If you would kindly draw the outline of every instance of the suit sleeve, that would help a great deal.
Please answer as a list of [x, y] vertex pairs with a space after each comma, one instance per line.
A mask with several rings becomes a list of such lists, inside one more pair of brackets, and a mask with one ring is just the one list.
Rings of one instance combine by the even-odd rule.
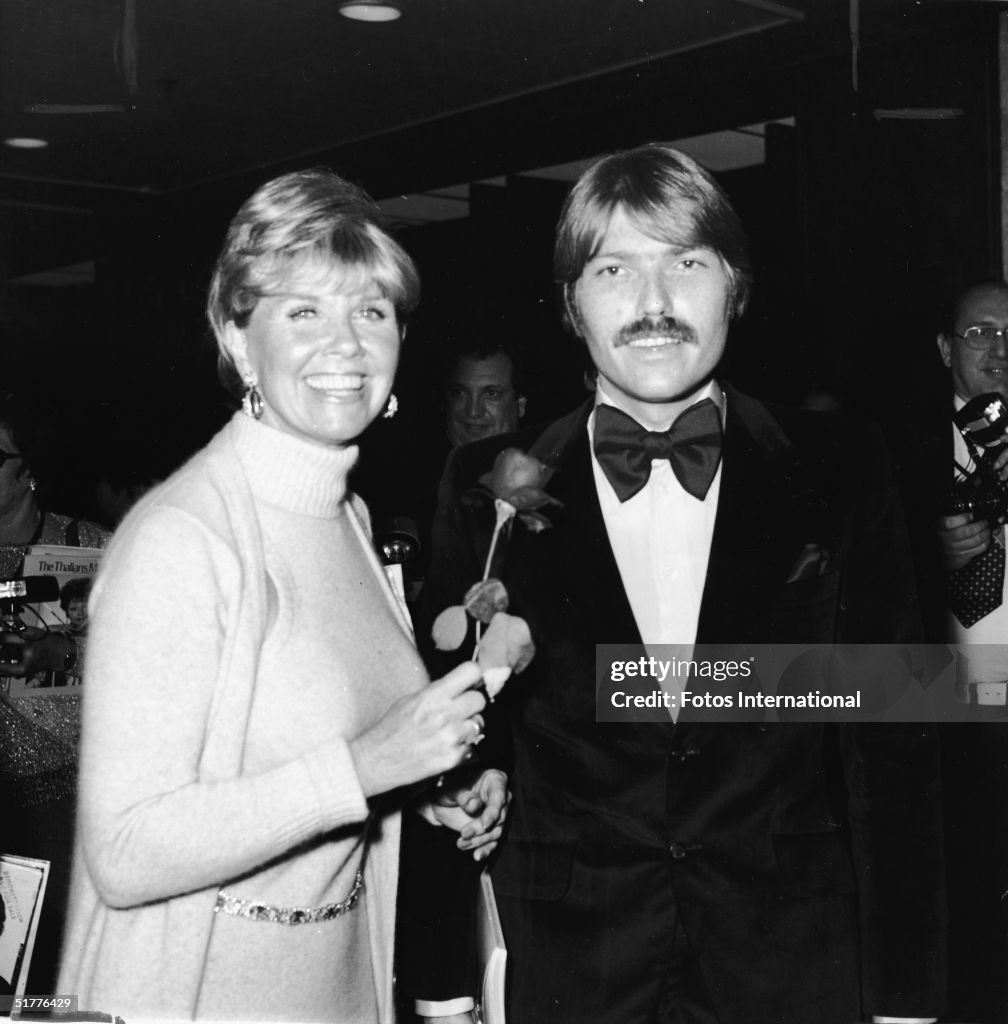
[[[852, 724], [841, 728], [840, 744], [848, 793], [848, 811], [859, 897], [864, 1013], [900, 1017], [936, 1017], [944, 1009], [946, 914], [942, 832], [940, 769], [936, 726], [927, 723]], [[838, 640], [895, 644], [919, 641], [921, 636], [910, 549], [901, 508], [880, 437], [871, 437], [865, 446], [858, 446], [859, 492], [853, 503], [853, 521], [843, 593], [843, 614]]]
[[[399, 903], [398, 974], [403, 994], [413, 1001], [444, 1002], [463, 996], [477, 996], [478, 989], [475, 954], [475, 911], [482, 865], [475, 862], [470, 853], [457, 850], [454, 831], [433, 826], [414, 814], [404, 823]], [[462, 474], [456, 452], [449, 458], [439, 491], [438, 506], [432, 531], [432, 563], [424, 585], [417, 617], [417, 641], [433, 680], [472, 654], [472, 636], [455, 652], [436, 651], [431, 640], [431, 623], [444, 608], [461, 603], [466, 590], [482, 576], [479, 543], [489, 543], [489, 535], [483, 539], [470, 510], [459, 499], [457, 481]], [[501, 716], [492, 708], [486, 713], [488, 738], [478, 750], [482, 765], [501, 765]]]

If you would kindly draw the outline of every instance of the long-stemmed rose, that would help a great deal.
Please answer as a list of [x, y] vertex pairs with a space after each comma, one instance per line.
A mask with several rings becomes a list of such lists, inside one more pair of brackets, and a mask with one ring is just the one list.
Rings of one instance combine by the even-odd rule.
[[[508, 596], [503, 583], [489, 575], [500, 536], [518, 518], [531, 530], [539, 532], [549, 527], [551, 522], [538, 510], [549, 505], [560, 505], [559, 501], [547, 494], [544, 488], [553, 474], [553, 469], [516, 448], [507, 448], [498, 455], [490, 472], [480, 477], [479, 482], [493, 498], [496, 515], [495, 524], [481, 580], [467, 591], [462, 604], [446, 608], [433, 623], [432, 636], [439, 650], [456, 650], [463, 643], [468, 632], [468, 616], [476, 620], [476, 640], [473, 657], [483, 669], [485, 686], [491, 699], [498, 693], [512, 672], [519, 673], [528, 665], [536, 651], [527, 624], [519, 617], [507, 614]], [[481, 636], [482, 625], [487, 625], [486, 633]]]

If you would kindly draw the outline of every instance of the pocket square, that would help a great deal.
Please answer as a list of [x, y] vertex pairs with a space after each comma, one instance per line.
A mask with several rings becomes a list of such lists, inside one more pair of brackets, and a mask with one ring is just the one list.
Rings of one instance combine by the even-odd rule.
[[802, 549], [786, 578], [788, 584], [817, 578], [829, 572], [830, 554], [826, 548], [818, 544], [812, 543], [806, 543]]

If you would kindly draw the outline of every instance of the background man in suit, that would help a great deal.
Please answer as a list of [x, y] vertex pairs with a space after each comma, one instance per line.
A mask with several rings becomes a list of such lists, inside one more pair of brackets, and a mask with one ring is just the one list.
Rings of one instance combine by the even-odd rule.
[[515, 431], [525, 413], [526, 399], [520, 381], [520, 367], [517, 352], [498, 344], [479, 345], [474, 343], [469, 347], [457, 349], [452, 355], [451, 364], [445, 375], [443, 397], [446, 433], [452, 447], [491, 436]]
[[[943, 362], [950, 372], [954, 393], [954, 409], [957, 413], [969, 400], [987, 393], [1008, 398], [1008, 282], [994, 281], [976, 285], [966, 290], [958, 300], [950, 324], [939, 333], [937, 341]], [[1004, 526], [993, 531], [986, 518], [965, 512], [942, 517], [939, 531], [948, 571], [957, 572], [979, 558], [997, 561], [997, 548], [1004, 552]], [[955, 640], [962, 643], [1004, 645], [1008, 639], [1008, 603], [1000, 599], [993, 608], [983, 607], [953, 618], [952, 624]], [[985, 458], [953, 423], [950, 435], [953, 445], [952, 477], [957, 484], [977, 469], [977, 460]], [[987, 454], [986, 459], [999, 476], [1008, 478], [1008, 446], [999, 453]], [[990, 666], [997, 680], [1008, 680], [1008, 661]], [[1004, 569], [999, 574], [1003, 585]]]
[[944, 914], [936, 747], [932, 729], [918, 726], [771, 725], [718, 722], [596, 722], [596, 643], [898, 642], [918, 638], [909, 556], [897, 501], [877, 433], [848, 421], [763, 405], [715, 379], [731, 322], [745, 307], [751, 274], [743, 234], [733, 209], [713, 179], [691, 159], [663, 144], [652, 144], [598, 160], [576, 184], [560, 217], [554, 263], [568, 324], [584, 341], [597, 371], [597, 394], [587, 405], [548, 427], [458, 448], [447, 470], [425, 603], [431, 614], [457, 602], [482, 571], [493, 514], [462, 499], [505, 446], [528, 448], [555, 471], [546, 489], [564, 505], [546, 510], [554, 528], [536, 533], [516, 524], [492, 568], [510, 595], [510, 611], [527, 619], [538, 652], [526, 672], [508, 683], [494, 710], [503, 721], [513, 794], [511, 825], [492, 870], [509, 951], [509, 1024], [716, 1024], [849, 1024], [867, 1014], [931, 1020], [942, 1005]]
[[[406, 597], [411, 604], [415, 602], [430, 563], [431, 531], [437, 500], [438, 483], [448, 451], [462, 444], [514, 431], [525, 414], [527, 400], [521, 382], [522, 364], [518, 350], [494, 339], [486, 340], [469, 339], [468, 344], [450, 346], [441, 370], [438, 390], [443, 417], [445, 446], [435, 467], [431, 467], [431, 476], [421, 484], [401, 485], [396, 501], [407, 514], [399, 519], [400, 527], [411, 531], [418, 546], [416, 553], [403, 567]], [[386, 522], [378, 518], [376, 524], [379, 537]]]
[[[979, 721], [942, 727], [950, 917], [950, 1010], [959, 1018], [999, 1024], [1008, 1018], [1008, 986], [1003, 968], [1008, 947], [1004, 898], [1008, 885], [1008, 725], [1004, 720], [1008, 703], [1008, 598], [1004, 571], [1006, 526], [970, 512], [942, 516], [938, 532], [946, 573], [938, 575], [946, 618], [946, 640], [971, 645], [963, 665], [975, 701], [978, 683], [982, 683], [982, 702], [973, 710]], [[969, 286], [958, 298], [937, 340], [942, 360], [949, 371], [953, 392], [950, 412], [957, 413], [968, 400], [990, 393], [1008, 399], [1008, 282], [995, 280]], [[964, 471], [975, 471], [977, 458], [985, 458], [999, 478], [1008, 478], [1008, 447], [978, 456], [946, 413], [940, 438], [932, 446], [934, 466], [940, 479], [932, 490], [946, 498], [942, 511], [948, 512], [951, 488], [961, 489]]]

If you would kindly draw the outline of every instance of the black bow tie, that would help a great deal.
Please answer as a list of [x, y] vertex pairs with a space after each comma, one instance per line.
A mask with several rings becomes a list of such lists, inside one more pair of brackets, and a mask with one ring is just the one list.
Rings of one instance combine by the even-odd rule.
[[715, 475], [720, 459], [722, 443], [722, 428], [719, 410], [709, 397], [683, 411], [666, 432], [649, 432], [626, 413], [602, 403], [595, 408], [594, 435], [595, 455], [620, 501], [625, 502], [644, 488], [650, 476], [652, 460], [667, 458], [681, 486], [700, 501], [705, 498]]

